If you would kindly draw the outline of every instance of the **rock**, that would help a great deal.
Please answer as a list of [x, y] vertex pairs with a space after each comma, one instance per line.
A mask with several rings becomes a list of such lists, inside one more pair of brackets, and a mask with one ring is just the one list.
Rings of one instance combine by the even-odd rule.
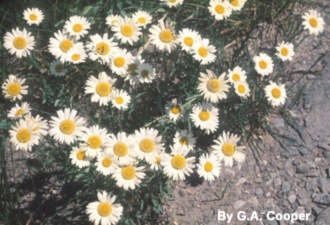
[[330, 207], [329, 207], [325, 209], [317, 216], [315, 223], [315, 225], [328, 225], [330, 220]]
[[330, 167], [328, 167], [326, 173], [327, 171], [327, 177], [330, 178]]
[[288, 182], [283, 182], [282, 185], [281, 189], [283, 193], [286, 193], [290, 191], [290, 183]]
[[182, 197], [184, 197], [185, 194], [184, 193], [182, 190], [179, 190], [179, 195]]
[[274, 181], [274, 187], [276, 188], [280, 186], [281, 184], [281, 178], [279, 177], [277, 178], [275, 178]]
[[243, 207], [246, 203], [246, 202], [242, 200], [239, 200], [234, 203], [234, 208], [237, 210]]
[[330, 183], [328, 179], [326, 178], [318, 178], [317, 182], [318, 186], [323, 193], [327, 193], [330, 192]]
[[291, 194], [288, 198], [288, 200], [292, 205], [296, 200], [296, 195], [295, 194]]
[[263, 195], [263, 190], [261, 188], [257, 188], [255, 192], [258, 197], [259, 195], [259, 197]]
[[297, 199], [300, 205], [306, 205], [310, 200], [310, 195], [309, 193], [305, 191], [302, 191], [298, 193], [298, 195]]
[[312, 196], [313, 203], [314, 202], [321, 204], [329, 205], [330, 203], [330, 198], [329, 194], [318, 194], [314, 193]]
[[296, 209], [295, 213], [300, 214], [304, 214], [305, 212], [305, 208], [301, 206], [300, 206]]

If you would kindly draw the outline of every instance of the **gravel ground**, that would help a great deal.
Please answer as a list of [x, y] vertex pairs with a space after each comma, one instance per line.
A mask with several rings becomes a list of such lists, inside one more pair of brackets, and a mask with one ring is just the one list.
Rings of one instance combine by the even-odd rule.
[[[312, 70], [322, 70], [321, 75], [301, 74], [295, 74], [292, 78], [292, 82], [299, 81], [295, 90], [306, 84], [302, 98], [288, 109], [294, 121], [289, 124], [281, 117], [273, 115], [269, 118], [269, 122], [276, 130], [275, 135], [268, 134], [254, 141], [247, 146], [247, 160], [241, 165], [237, 165], [229, 169], [224, 169], [220, 178], [211, 183], [196, 179], [192, 182], [178, 182], [173, 185], [174, 191], [165, 208], [164, 218], [168, 219], [172, 224], [189, 225], [206, 225], [229, 224], [274, 225], [297, 224], [328, 225], [330, 220], [330, 124], [329, 120], [330, 104], [329, 98], [330, 94], [330, 71], [328, 50], [329, 46], [329, 29], [323, 35], [318, 37], [311, 36], [302, 43], [296, 50], [295, 63], [288, 69], [292, 71], [307, 70], [312, 62], [321, 54], [328, 54]], [[308, 221], [298, 220], [293, 223], [283, 220], [267, 220], [264, 213], [274, 211], [278, 213], [311, 213]], [[249, 217], [255, 210], [263, 220], [239, 221], [236, 216], [239, 211], [244, 211]], [[218, 211], [224, 211], [234, 215], [230, 223], [218, 220]], [[323, 39], [324, 46], [318, 46], [319, 38]], [[330, 20], [326, 20], [328, 25]]]

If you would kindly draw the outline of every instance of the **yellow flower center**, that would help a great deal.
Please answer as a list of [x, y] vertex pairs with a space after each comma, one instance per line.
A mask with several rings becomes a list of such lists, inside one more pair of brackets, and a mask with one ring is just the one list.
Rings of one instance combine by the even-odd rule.
[[240, 75], [236, 73], [232, 75], [232, 78], [234, 82], [240, 81]]
[[215, 79], [211, 79], [207, 81], [207, 90], [213, 93], [218, 93], [216, 92], [220, 91], [221, 87], [221, 82], [220, 84], [219, 80]]
[[121, 34], [126, 37], [131, 37], [133, 34], [133, 28], [129, 25], [123, 25], [121, 28]]
[[36, 21], [38, 18], [39, 17], [35, 14], [30, 14], [29, 19], [32, 21]]
[[139, 144], [140, 150], [146, 153], [149, 153], [153, 151], [154, 150], [154, 146], [155, 144], [152, 140], [148, 138], [145, 138], [141, 140]]
[[74, 121], [70, 120], [63, 120], [60, 124], [59, 128], [61, 132], [67, 135], [69, 135], [73, 133], [75, 129], [75, 125]]
[[208, 50], [204, 47], [200, 47], [198, 50], [198, 54], [203, 58], [207, 57], [208, 53]]
[[76, 156], [78, 160], [84, 160], [85, 158], [85, 151], [80, 151], [78, 152], [77, 152]]
[[102, 140], [99, 136], [93, 135], [94, 136], [90, 136], [87, 141], [90, 148], [95, 149], [97, 149], [101, 147], [102, 145]]
[[68, 51], [73, 47], [73, 42], [69, 40], [63, 40], [62, 42], [61, 40], [59, 47], [62, 51], [66, 53]]
[[124, 99], [120, 96], [116, 98], [115, 101], [117, 104], [123, 104], [124, 100]]
[[138, 67], [138, 65], [134, 63], [130, 64], [129, 63], [127, 70], [127, 72], [128, 74], [134, 76], [132, 75], [136, 75], [136, 71]]
[[156, 157], [155, 163], [158, 164], [162, 163], [161, 162], [161, 158], [160, 157]]
[[136, 171], [134, 167], [130, 166], [125, 166], [127, 167], [123, 167], [121, 170], [122, 177], [127, 180], [130, 180], [134, 178], [135, 176]]
[[272, 96], [276, 99], [280, 98], [281, 97], [281, 93], [280, 89], [276, 88], [273, 88], [271, 92]]
[[83, 28], [82, 24], [74, 24], [72, 30], [73, 28], [73, 31], [77, 33], [81, 31]]
[[185, 137], [181, 137], [179, 141], [181, 145], [187, 145], [188, 143], [188, 139]]
[[239, 93], [242, 94], [244, 94], [246, 91], [246, 89], [244, 85], [240, 84], [239, 84], [237, 88]]
[[102, 202], [100, 203], [99, 204], [97, 210], [99, 215], [102, 217], [108, 217], [112, 212], [112, 208], [111, 204], [110, 204], [107, 202]]
[[309, 24], [314, 28], [316, 28], [318, 26], [318, 22], [316, 18], [310, 18], [309, 20]]
[[30, 140], [32, 135], [30, 130], [29, 130], [25, 128], [22, 128], [24, 129], [20, 129], [17, 133], [16, 136], [17, 140], [21, 143], [25, 143], [29, 141]]
[[20, 93], [21, 89], [21, 88], [20, 84], [16, 83], [12, 83], [8, 85], [7, 89], [7, 93], [11, 96], [16, 96]]
[[114, 146], [113, 148], [114, 152], [115, 155], [119, 157], [122, 157], [127, 155], [128, 151], [128, 147], [125, 143], [121, 142], [117, 142]]
[[13, 44], [15, 48], [20, 50], [25, 48], [27, 44], [27, 42], [25, 38], [23, 37], [17, 37], [13, 40]]
[[119, 21], [115, 19], [110, 22], [113, 24], [120, 22]]
[[108, 96], [111, 91], [111, 86], [106, 82], [99, 82], [96, 87], [96, 92], [99, 96], [104, 97]]
[[265, 60], [261, 60], [260, 62], [259, 60], [259, 67], [262, 69], [266, 69], [267, 67], [267, 62]]
[[172, 167], [178, 170], [183, 169], [186, 165], [186, 160], [183, 156], [179, 155], [175, 155], [171, 160], [171, 163]]
[[139, 17], [138, 19], [138, 23], [143, 24], [145, 24], [147, 21], [145, 17]]
[[164, 43], [171, 43], [174, 39], [173, 35], [171, 31], [167, 29], [168, 30], [162, 30], [159, 34], [159, 39]]
[[111, 166], [112, 164], [112, 160], [109, 158], [105, 158], [102, 160], [102, 164], [104, 168], [105, 166], [107, 168]]
[[233, 155], [235, 151], [235, 147], [230, 143], [226, 143], [222, 145], [222, 151], [224, 155], [229, 157]]
[[172, 107], [171, 111], [172, 113], [177, 115], [178, 114], [179, 114], [181, 110], [180, 111], [180, 107], [176, 106], [175, 106], [173, 107]]
[[281, 51], [281, 55], [286, 56], [287, 56], [289, 52], [287, 48], [286, 47], [282, 47]]
[[149, 71], [147, 70], [143, 70], [142, 69], [141, 74], [144, 78], [148, 78], [149, 76]]
[[202, 121], [206, 121], [210, 119], [210, 113], [207, 111], [201, 111], [199, 114], [199, 119]]
[[175, 0], [168, 0], [169, 2], [174, 3], [177, 1]]
[[240, 2], [239, 4], [239, 0], [232, 0], [230, 1], [231, 5], [232, 5], [236, 7], [239, 6]]
[[191, 47], [192, 46], [194, 42], [193, 38], [189, 37], [185, 37], [183, 42], [184, 42], [185, 45]]
[[114, 65], [119, 68], [123, 67], [125, 64], [126, 63], [125, 58], [121, 57], [118, 57], [114, 59]]
[[110, 49], [109, 45], [108, 44], [104, 42], [101, 42], [97, 44], [96, 47], [96, 52], [100, 55], [107, 55], [109, 53]]
[[204, 170], [207, 172], [211, 172], [213, 170], [213, 166], [212, 163], [208, 162], [207, 161], [204, 165]]
[[217, 4], [219, 5], [216, 5], [215, 9], [216, 13], [220, 14], [224, 14], [225, 10], [225, 8], [221, 5]]
[[55, 71], [58, 73], [59, 73], [63, 72], [64, 68], [65, 67], [61, 64], [57, 64], [55, 67]]
[[20, 109], [16, 111], [15, 116], [18, 117], [22, 116], [24, 114], [25, 110], [24, 109]]
[[81, 56], [80, 58], [80, 54], [73, 54], [71, 57], [71, 58], [73, 61], [77, 61], [80, 60]]

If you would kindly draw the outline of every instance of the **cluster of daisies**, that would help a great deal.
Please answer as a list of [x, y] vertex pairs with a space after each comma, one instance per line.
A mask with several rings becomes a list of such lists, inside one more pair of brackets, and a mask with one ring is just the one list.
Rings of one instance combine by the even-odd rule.
[[[26, 80], [12, 73], [2, 85], [2, 92], [5, 98], [17, 104], [9, 110], [8, 118], [16, 121], [10, 131], [10, 140], [17, 150], [31, 151], [33, 147], [43, 143], [46, 136], [51, 136], [57, 143], [71, 146], [70, 158], [73, 165], [81, 169], [94, 165], [99, 173], [110, 179], [114, 179], [117, 186], [126, 190], [132, 190], [140, 186], [150, 171], [162, 171], [172, 180], [183, 180], [195, 170], [202, 177], [208, 181], [212, 181], [221, 175], [221, 166], [233, 166], [234, 162], [241, 163], [245, 158], [244, 147], [239, 145], [240, 137], [224, 131], [213, 143], [209, 150], [197, 160], [193, 155], [196, 143], [193, 133], [187, 130], [177, 130], [171, 144], [166, 145], [157, 129], [144, 127], [130, 134], [123, 132], [115, 134], [97, 125], [90, 126], [85, 118], [81, 117], [76, 110], [69, 108], [59, 110], [47, 121], [35, 112], [27, 102], [22, 101], [24, 96], [28, 94], [28, 87]], [[208, 65], [216, 61], [216, 49], [208, 39], [202, 37], [197, 31], [185, 28], [176, 33], [173, 24], [162, 20], [152, 25], [153, 19], [147, 11], [138, 11], [128, 17], [117, 15], [110, 15], [104, 20], [110, 32], [102, 34], [90, 34], [91, 24], [86, 17], [72, 16], [65, 23], [62, 30], [57, 31], [49, 40], [48, 51], [57, 59], [50, 64], [50, 73], [63, 77], [67, 72], [67, 65], [85, 63], [89, 60], [97, 62], [110, 68], [115, 78], [104, 72], [89, 77], [86, 82], [85, 94], [91, 96], [91, 102], [104, 106], [109, 104], [121, 110], [128, 110], [131, 98], [128, 92], [116, 87], [117, 79], [123, 79], [133, 87], [139, 84], [149, 83], [156, 79], [156, 72], [152, 65], [146, 62], [140, 54], [150, 44], [160, 51], [170, 52], [179, 47], [202, 65]], [[193, 105], [189, 114], [194, 126], [208, 134], [216, 132], [219, 126], [219, 108], [213, 105], [226, 99], [231, 88], [243, 99], [249, 98], [251, 92], [246, 71], [239, 65], [219, 75], [208, 69], [200, 74], [198, 90], [205, 101]], [[98, 201], [88, 204], [87, 209], [90, 219], [97, 224], [114, 224], [119, 221], [124, 208], [116, 201], [116, 197], [104, 192], [97, 193]], [[16, 28], [4, 36], [4, 47], [13, 55], [19, 58], [29, 56], [35, 47], [35, 39], [29, 30]], [[234, 10], [241, 10], [247, 0], [210, 0], [209, 10], [216, 20], [227, 19]], [[285, 104], [286, 92], [284, 84], [271, 82], [264, 88], [266, 99], [275, 107]], [[303, 14], [303, 26], [312, 34], [316, 35], [323, 31], [324, 21], [314, 9]], [[256, 72], [263, 77], [273, 74], [274, 66], [272, 58], [266, 53], [262, 52], [253, 58]], [[184, 104], [174, 99], [165, 106], [170, 120], [177, 121], [186, 115]], [[274, 50], [276, 56], [283, 61], [291, 61], [294, 55], [294, 45], [283, 41]], [[24, 18], [29, 26], [39, 26], [45, 15], [38, 9], [34, 8], [23, 11]], [[146, 44], [133, 54], [121, 46], [138, 46], [146, 38]], [[161, 0], [171, 7], [177, 7], [183, 4], [183, 0]]]

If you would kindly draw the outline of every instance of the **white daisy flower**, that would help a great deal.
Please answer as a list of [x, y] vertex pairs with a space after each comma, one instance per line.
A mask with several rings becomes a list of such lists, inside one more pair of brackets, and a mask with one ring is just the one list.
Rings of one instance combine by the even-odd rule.
[[115, 204], [116, 198], [115, 196], [110, 196], [107, 192], [103, 191], [104, 192], [98, 192], [97, 197], [98, 197], [98, 201], [92, 202], [87, 205], [86, 213], [89, 215], [89, 220], [95, 224], [93, 225], [112, 225], [117, 224], [121, 217], [123, 212], [123, 207], [119, 204]]
[[100, 34], [96, 34], [91, 36], [90, 37], [90, 41], [87, 45], [87, 47], [90, 51], [89, 56], [91, 60], [95, 61], [97, 60], [102, 63], [107, 64], [105, 63], [110, 63], [112, 53], [117, 49], [117, 45], [113, 40], [113, 38], [108, 38], [108, 34], [104, 34], [103, 36], [98, 35]]
[[129, 102], [130, 104], [131, 98], [130, 96], [126, 91], [122, 90], [114, 90], [112, 104], [114, 107], [120, 110], [127, 110], [128, 108]]
[[105, 150], [106, 153], [113, 155], [118, 162], [118, 163], [122, 165], [125, 164], [130, 164], [135, 162], [135, 155], [136, 157], [135, 150], [135, 141], [133, 137], [128, 135], [124, 132], [120, 132], [116, 135], [111, 135], [109, 139], [109, 143]]
[[149, 158], [154, 158], [155, 154], [156, 154], [160, 151], [163, 151], [164, 149], [161, 136], [159, 136], [158, 131], [152, 128], [140, 128], [142, 129], [136, 131], [134, 136], [135, 142], [135, 152], [137, 153], [137, 157], [140, 159], [144, 159], [148, 161]]
[[82, 132], [85, 128], [86, 122], [84, 119], [77, 115], [78, 113], [76, 110], [68, 108], [63, 109], [65, 110], [58, 110], [57, 112], [57, 116], [52, 116], [51, 119], [50, 123], [51, 129], [49, 130], [49, 134], [57, 141], [61, 143], [70, 144], [74, 143], [82, 133]]
[[165, 25], [163, 21], [160, 21], [158, 25], [153, 25], [150, 29], [150, 38], [151, 44], [152, 44], [162, 51], [166, 51], [171, 52], [176, 46], [176, 36], [174, 28], [168, 24]]
[[97, 166], [96, 170], [106, 176], [113, 174], [114, 174], [117, 169], [118, 166], [116, 160], [112, 154], [102, 153], [97, 157], [96, 168]]
[[16, 76], [11, 74], [8, 78], [2, 85], [2, 90], [4, 97], [13, 101], [22, 99], [23, 95], [27, 95], [28, 91], [28, 89], [27, 91], [28, 86], [23, 84], [25, 84], [25, 79], [16, 77]]
[[198, 89], [206, 100], [212, 102], [212, 103], [216, 103], [223, 99], [227, 99], [227, 92], [229, 91], [229, 87], [228, 82], [226, 78], [226, 74], [222, 73], [219, 77], [216, 76], [213, 71], [207, 69], [207, 73], [201, 73], [201, 75], [199, 79], [200, 83], [198, 86]]
[[25, 10], [24, 10], [23, 14], [23, 18], [27, 21], [28, 25], [30, 25], [34, 24], [39, 25], [42, 21], [44, 18], [44, 16], [41, 10], [37, 8], [29, 8]]
[[109, 64], [112, 71], [117, 74], [122, 76], [125, 75], [129, 64], [133, 63], [134, 61], [134, 59], [131, 53], [127, 52], [127, 50], [125, 49], [117, 49], [112, 55], [110, 64]]
[[175, 133], [174, 141], [174, 145], [180, 146], [180, 148], [185, 149], [191, 150], [195, 147], [196, 139], [196, 137], [195, 139], [192, 133], [191, 133], [187, 130], [180, 130]]
[[118, 187], [122, 187], [125, 190], [129, 190], [129, 189], [133, 190], [138, 186], [141, 184], [142, 180], [145, 176], [144, 169], [144, 167], [137, 167], [133, 165], [126, 165], [116, 170], [115, 174], [114, 172], [114, 177], [116, 181], [116, 183]]
[[175, 122], [176, 121], [181, 117], [182, 117], [184, 113], [183, 114], [183, 109], [179, 103], [178, 104], [177, 99], [173, 99], [173, 100], [169, 102], [166, 106], [166, 110], [168, 113], [170, 119]]
[[142, 63], [141, 65], [140, 63], [137, 69], [137, 73], [138, 77], [140, 83], [151, 83], [155, 78], [155, 70], [151, 64], [146, 63]]
[[220, 164], [215, 154], [204, 154], [199, 158], [199, 162], [197, 166], [197, 173], [203, 178], [208, 181], [214, 181], [220, 174]]
[[121, 16], [117, 15], [110, 15], [106, 17], [106, 23], [112, 30], [114, 26], [114, 25], [118, 23], [119, 23], [119, 21], [123, 19]]
[[281, 42], [276, 48], [277, 52], [276, 55], [283, 61], [290, 61], [292, 60], [295, 53], [294, 52], [294, 47], [292, 43]]
[[182, 4], [183, 4], [183, 1], [185, 0], [160, 0], [163, 2], [168, 6], [171, 8], [173, 7], [177, 7]]
[[189, 53], [191, 53], [193, 49], [194, 45], [200, 41], [202, 39], [199, 33], [195, 31], [188, 28], [184, 28], [184, 29], [180, 31], [178, 37], [178, 41], [180, 44], [183, 50]]
[[87, 18], [79, 16], [71, 16], [65, 23], [64, 28], [70, 35], [74, 37], [78, 40], [82, 37], [84, 37], [87, 33], [88, 35], [88, 31], [90, 28], [90, 24], [87, 19]]
[[238, 95], [243, 98], [245, 98], [249, 96], [250, 94], [250, 89], [248, 83], [244, 81], [239, 81], [234, 84], [235, 92]]
[[[49, 52], [58, 59], [62, 62], [66, 62], [65, 61], [67, 58], [67, 54], [69, 51], [69, 50], [73, 48], [77, 43], [75, 43], [73, 38], [69, 37], [68, 35], [61, 31], [59, 31], [53, 35], [55, 36], [51, 38], [50, 37], [50, 42], [48, 46]], [[82, 43], [79, 44], [82, 45]]]
[[147, 161], [150, 166], [151, 169], [157, 171], [161, 169], [162, 167], [162, 162], [166, 157], [167, 154], [164, 152], [158, 152], [158, 153], [153, 156], [154, 157], [148, 158], [148, 161]]
[[152, 17], [149, 13], [145, 11], [140, 10], [136, 12], [132, 17], [134, 21], [137, 25], [142, 27], [144, 28], [149, 24], [152, 22]]
[[29, 104], [25, 102], [23, 102], [19, 104], [18, 103], [13, 107], [10, 110], [8, 114], [8, 118], [13, 119], [18, 119], [24, 117], [26, 115], [30, 114], [31, 110], [31, 108]]
[[222, 0], [210, 0], [209, 6], [208, 8], [212, 16], [214, 16], [216, 20], [222, 20], [227, 18], [231, 15], [232, 11], [232, 9], [231, 5], [228, 1]]
[[138, 57], [134, 57], [134, 59], [133, 63], [129, 64], [127, 68], [126, 73], [125, 80], [128, 81], [129, 81], [130, 85], [135, 86], [140, 83], [140, 80], [137, 72], [140, 67], [141, 64], [145, 62], [144, 61], [139, 55]]
[[230, 83], [235, 84], [237, 82], [242, 81], [242, 82], [246, 81], [246, 73], [241, 67], [237, 66], [232, 70], [229, 70], [228, 73], [228, 78], [230, 82]]
[[64, 60], [74, 64], [77, 64], [85, 62], [87, 55], [84, 48], [82, 44], [78, 44], [73, 48], [72, 48], [68, 51], [66, 55], [66, 60]]
[[6, 33], [4, 37], [4, 47], [8, 50], [10, 54], [15, 55], [19, 58], [25, 57], [29, 55], [31, 50], [33, 50], [35, 45], [35, 40], [31, 33], [25, 30], [26, 29], [20, 30], [17, 28], [15, 29], [14, 29], [10, 32], [6, 32]]
[[90, 165], [90, 162], [86, 155], [86, 151], [83, 146], [78, 146], [80, 147], [73, 147], [70, 153], [70, 154], [69, 158], [71, 159], [71, 163], [76, 166], [80, 168], [87, 167]]
[[108, 134], [106, 129], [102, 128], [101, 129], [98, 125], [94, 125], [93, 127], [87, 128], [82, 132], [80, 136], [80, 140], [87, 144], [86, 150], [86, 154], [88, 157], [95, 158], [101, 153], [103, 152], [105, 148], [109, 145], [109, 139]]
[[22, 118], [14, 124], [12, 128], [9, 130], [10, 138], [10, 142], [14, 145], [17, 150], [31, 151], [33, 146], [38, 145], [39, 143], [39, 136], [35, 134], [34, 134], [32, 125], [26, 122], [26, 120]]
[[53, 61], [50, 65], [50, 70], [51, 74], [53, 74], [55, 76], [64, 76], [66, 74], [67, 70], [65, 67], [63, 63], [58, 60]]
[[206, 65], [211, 63], [215, 61], [216, 59], [216, 54], [215, 56], [216, 49], [213, 45], [209, 44], [209, 40], [207, 39], [201, 39], [200, 41], [196, 42], [195, 46], [193, 48], [193, 57], [198, 61], [199, 61], [201, 65]]
[[318, 35], [319, 33], [323, 32], [325, 24], [324, 20], [316, 10], [311, 9], [311, 10], [308, 11], [304, 13], [303, 17], [302, 15], [304, 29], [308, 30], [310, 34]]
[[162, 161], [163, 169], [164, 173], [170, 178], [174, 180], [185, 180], [186, 176], [189, 176], [193, 171], [195, 161], [195, 157], [187, 157], [189, 150], [186, 149], [184, 150], [180, 148], [178, 149], [172, 146], [171, 148], [172, 150], [171, 154], [167, 155], [166, 156], [164, 160]]
[[28, 114], [26, 118], [26, 123], [32, 126], [32, 130], [34, 134], [38, 135], [40, 138], [47, 135], [49, 130], [48, 121], [44, 119], [40, 116], [39, 115], [33, 116], [30, 115], [32, 114]]
[[215, 132], [218, 127], [218, 109], [213, 106], [212, 105], [207, 103], [202, 103], [204, 104], [198, 104], [193, 107], [190, 116], [195, 126], [198, 127], [203, 130], [208, 134]]
[[247, 0], [229, 0], [230, 6], [231, 7], [233, 11], [237, 11], [241, 10], [244, 6]]
[[273, 72], [273, 62], [271, 58], [271, 57], [264, 53], [260, 53], [258, 56], [254, 56], [253, 61], [254, 59], [255, 65], [255, 69], [260, 75], [264, 76], [268, 75]]
[[136, 24], [134, 20], [130, 18], [123, 18], [125, 19], [120, 19], [119, 22], [114, 24], [112, 29], [115, 34], [114, 35], [122, 44], [125, 43], [132, 45], [139, 40], [139, 38], [141, 35], [140, 27]]
[[215, 140], [215, 144], [212, 147], [214, 153], [218, 155], [220, 161], [224, 161], [225, 166], [229, 166], [232, 167], [233, 165], [234, 160], [238, 162], [239, 163], [243, 162], [245, 159], [245, 155], [242, 150], [246, 147], [242, 146], [238, 146], [238, 143], [240, 140], [239, 136], [234, 134], [230, 134], [229, 132], [223, 132], [221, 136], [220, 136]]
[[264, 89], [266, 97], [269, 103], [271, 103], [271, 105], [275, 107], [277, 106], [284, 105], [287, 97], [286, 93], [285, 86], [284, 84], [277, 84], [271, 81], [270, 80], [270, 84], [265, 87]]
[[92, 94], [91, 99], [92, 102], [98, 102], [100, 106], [107, 105], [112, 100], [113, 96], [113, 85], [116, 81], [116, 79], [114, 79], [108, 76], [105, 72], [100, 72], [97, 78], [93, 76], [90, 76], [86, 83], [85, 92], [85, 94]]

